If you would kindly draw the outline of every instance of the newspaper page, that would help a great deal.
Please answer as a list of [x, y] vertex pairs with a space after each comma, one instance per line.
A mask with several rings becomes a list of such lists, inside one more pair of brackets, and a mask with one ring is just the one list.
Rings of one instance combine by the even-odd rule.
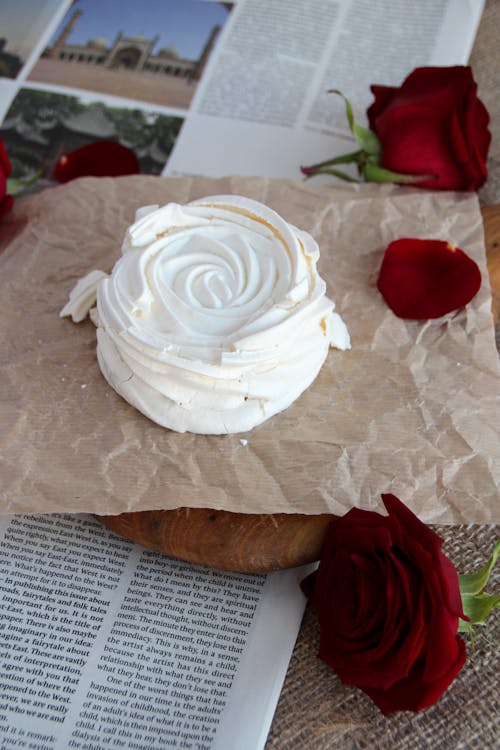
[[91, 516], [53, 515], [3, 517], [0, 521], [0, 747], [45, 750], [124, 748], [138, 750], [176, 748], [256, 750], [264, 745], [305, 606], [299, 583], [306, 569], [296, 569], [265, 575], [236, 574], [188, 564], [146, 549], [112, 533]]

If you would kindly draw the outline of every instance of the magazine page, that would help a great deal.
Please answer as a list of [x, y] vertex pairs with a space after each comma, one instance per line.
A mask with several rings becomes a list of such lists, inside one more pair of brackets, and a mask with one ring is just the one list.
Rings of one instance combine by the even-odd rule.
[[306, 603], [298, 585], [305, 572], [302, 568], [265, 575], [249, 575], [213, 570], [169, 558], [116, 536], [91, 516], [43, 515], [4, 517], [0, 520], [1, 661], [0, 692], [0, 746], [10, 748], [35, 747], [39, 750], [65, 750], [69, 748], [194, 748], [201, 749], [258, 748], [264, 744]]
[[[117, 142], [134, 150], [142, 174], [189, 174], [211, 176], [238, 174], [300, 178], [300, 167], [348, 150], [352, 141], [346, 127], [343, 101], [328, 91], [336, 87], [348, 95], [360, 122], [371, 99], [371, 83], [398, 84], [415, 66], [462, 64], [467, 61], [484, 4], [482, 0], [422, 0], [418, 3], [377, 0], [245, 0], [221, 3], [214, 0], [149, 0], [125, 5], [119, 0], [22, 0], [3, 0], [0, 9], [0, 132], [13, 166], [13, 177], [38, 188], [55, 184], [54, 171], [61, 157], [87, 143], [104, 140]], [[30, 13], [30, 35], [26, 34], [25, 14]]]

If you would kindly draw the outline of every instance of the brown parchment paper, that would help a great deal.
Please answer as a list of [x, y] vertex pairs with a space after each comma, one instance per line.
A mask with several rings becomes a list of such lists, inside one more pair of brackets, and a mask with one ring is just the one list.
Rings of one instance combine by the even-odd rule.
[[[500, 432], [500, 373], [490, 309], [491, 298], [485, 258], [481, 217], [476, 196], [373, 185], [335, 187], [260, 178], [160, 178], [139, 176], [114, 179], [84, 179], [21, 199], [0, 227], [3, 236], [0, 263], [1, 333], [1, 513], [89, 512], [103, 514], [182, 506], [215, 508], [241, 512], [345, 513], [350, 507], [381, 508], [380, 492], [394, 492], [427, 523], [499, 522]], [[351, 333], [351, 352], [332, 350], [316, 382], [293, 406], [249, 433], [219, 437], [178, 434], [155, 425], [117, 396], [101, 376], [95, 354], [96, 330], [90, 321], [76, 325], [58, 315], [77, 279], [94, 268], [110, 271], [119, 254], [124, 232], [140, 205], [188, 200], [219, 193], [242, 194], [268, 204], [290, 221], [313, 234], [321, 246], [320, 271]], [[474, 301], [445, 321], [406, 322], [393, 316], [376, 289], [376, 278], [386, 244], [401, 236], [444, 238], [457, 244], [478, 262], [484, 282]]]

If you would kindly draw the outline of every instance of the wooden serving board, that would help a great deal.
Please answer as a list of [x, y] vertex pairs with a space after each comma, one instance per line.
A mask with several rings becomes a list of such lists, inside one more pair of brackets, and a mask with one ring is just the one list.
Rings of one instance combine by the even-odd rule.
[[[335, 516], [328, 514], [317, 515], [291, 514], [243, 514], [203, 508], [199, 509], [180, 508], [173, 510], [158, 510], [127, 513], [113, 516], [98, 516], [100, 521], [114, 531], [149, 548], [183, 560], [216, 568], [251, 573], [271, 571], [305, 564], [319, 559], [327, 527]], [[493, 316], [496, 325], [500, 309], [500, 205], [484, 207], [482, 212], [484, 223], [488, 268], [492, 286]]]

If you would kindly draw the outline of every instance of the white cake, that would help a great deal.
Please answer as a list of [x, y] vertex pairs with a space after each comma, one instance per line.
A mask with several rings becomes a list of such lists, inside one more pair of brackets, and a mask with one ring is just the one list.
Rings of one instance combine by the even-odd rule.
[[277, 213], [262, 204], [241, 196], [212, 196], [182, 206], [172, 203], [162, 207], [150, 206], [138, 210], [135, 223], [127, 230], [121, 254], [110, 275], [95, 270], [78, 282], [60, 316], [70, 315], [76, 323], [89, 313], [97, 328], [97, 355], [102, 374], [117, 393], [153, 421], [174, 431], [207, 434], [239, 433], [247, 431], [288, 407], [314, 381], [332, 346], [344, 350], [350, 348], [348, 330], [325, 293], [327, 289], [316, 268], [320, 250], [311, 235], [284, 221]]

